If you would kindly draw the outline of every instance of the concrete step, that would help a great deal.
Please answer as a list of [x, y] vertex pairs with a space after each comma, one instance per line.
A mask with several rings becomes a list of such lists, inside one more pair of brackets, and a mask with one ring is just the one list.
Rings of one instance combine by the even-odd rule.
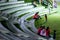
[[34, 7], [31, 5], [29, 6], [23, 7], [19, 7], [10, 9], [3, 11], [3, 13], [7, 13], [8, 14], [19, 10], [30, 9]]
[[10, 39], [6, 37], [2, 34], [0, 32], [0, 39], [5, 40], [10, 40]]
[[12, 22], [7, 21], [7, 26], [12, 32], [17, 33], [22, 33], [20, 34], [24, 33], [20, 30], [14, 25], [12, 24], [14, 23], [10, 23]]
[[[17, 40], [17, 38], [14, 38], [14, 37], [7, 34], [1, 32], [0, 34], [1, 34], [10, 39], [11, 40]], [[19, 40], [21, 40], [20, 38]]]
[[20, 4], [25, 2], [23, 1], [16, 1], [18, 2], [13, 2], [1, 3], [0, 6], [10, 5], [15, 4]]
[[21, 40], [21, 39], [17, 37], [12, 33], [8, 33], [6, 34], [12, 37], [17, 40]]
[[8, 30], [0, 23], [0, 31], [4, 33], [8, 33], [10, 31]]
[[3, 10], [16, 7], [20, 7], [24, 6], [31, 5], [31, 3], [26, 3], [24, 4], [18, 4], [6, 6], [0, 7], [0, 10]]

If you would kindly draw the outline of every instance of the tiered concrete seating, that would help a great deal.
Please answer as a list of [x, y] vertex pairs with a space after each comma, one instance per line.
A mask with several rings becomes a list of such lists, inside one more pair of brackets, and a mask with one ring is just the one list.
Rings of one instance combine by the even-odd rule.
[[[47, 40], [45, 38], [41, 37], [35, 33], [37, 33], [37, 29], [34, 26], [32, 22], [32, 26], [30, 27], [31, 29], [30, 31], [26, 26], [27, 23], [25, 24], [24, 20], [26, 20], [28, 17], [30, 17], [35, 14], [35, 13], [40, 11], [40, 13], [46, 12], [46, 10], [44, 10], [44, 7], [36, 7], [36, 8], [33, 8], [33, 5], [31, 5], [31, 3], [27, 3], [25, 4], [24, 1], [19, 1], [19, 2], [9, 2], [9, 3], [2, 3], [2, 4], [0, 4], [1, 9], [0, 10], [2, 10], [2, 13], [10, 14], [10, 16], [7, 17], [8, 20], [6, 21], [8, 29], [9, 29], [15, 33], [13, 35], [10, 33], [10, 34], [3, 34], [2, 32], [1, 34], [4, 39], [4, 37], [9, 37], [5, 39], [10, 39], [10, 40], [20, 40], [21, 37], [21, 40], [41, 40], [42, 39], [42, 40]], [[20, 29], [19, 29], [14, 25], [14, 23], [13, 23], [14, 21], [18, 21], [18, 23], [21, 22], [20, 27], [23, 31], [20, 30]], [[21, 18], [19, 18], [20, 21], [17, 20], [15, 17], [21, 16], [19, 16], [26, 13], [29, 13], [21, 17]], [[41, 14], [41, 15], [44, 15], [44, 14]], [[3, 15], [6, 18], [6, 16]], [[13, 13], [12, 15], [11, 13]], [[14, 35], [16, 35], [15, 37]], [[18, 36], [17, 38], [16, 36]], [[21, 36], [23, 36], [22, 38]], [[5, 10], [5, 9], [7, 9]], [[18, 11], [16, 12], [16, 11]], [[5, 20], [4, 18], [3, 18]], [[31, 31], [31, 30], [33, 30]], [[32, 31], [34, 31], [32, 32]], [[11, 37], [11, 36], [13, 36]], [[48, 9], [47, 10], [48, 10]], [[48, 11], [49, 12], [49, 11]], [[16, 19], [16, 20], [15, 20]], [[29, 24], [30, 25], [30, 24]], [[4, 36], [4, 37], [3, 36]]]
[[[24, 33], [15, 27], [12, 23], [7, 21], [8, 27], [8, 28], [12, 30], [16, 33], [16, 32], [19, 33], [20, 33], [24, 34], [23, 37], [25, 34]], [[8, 5], [11, 3], [7, 3], [5, 4], [1, 4], [1, 6]], [[17, 38], [13, 39], [15, 40]], [[22, 3], [21, 5], [23, 5]], [[27, 5], [26, 3], [25, 5]], [[9, 38], [11, 38], [10, 36]], [[14, 2], [13, 3], [14, 5]], [[28, 4], [29, 4], [29, 3], [28, 2]], [[26, 8], [26, 7], [25, 6], [25, 8]], [[21, 9], [21, 8], [20, 7], [20, 9]], [[11, 10], [10, 9], [10, 11], [11, 11]], [[4, 16], [4, 15], [3, 14], [3, 16]], [[9, 19], [8, 18], [8, 20], [9, 20]], [[11, 27], [10, 28], [10, 26], [11, 26]], [[13, 27], [13, 28], [12, 29], [12, 27]], [[20, 34], [20, 35], [21, 35], [22, 34]]]

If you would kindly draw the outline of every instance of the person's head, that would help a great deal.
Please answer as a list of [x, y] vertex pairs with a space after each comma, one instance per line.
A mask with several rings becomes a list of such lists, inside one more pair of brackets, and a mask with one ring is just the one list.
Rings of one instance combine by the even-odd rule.
[[53, 31], [56, 32], [56, 30]]
[[40, 12], [36, 12], [36, 14], [34, 15], [36, 15]]
[[43, 29], [45, 29], [45, 26], [42, 26]]
[[39, 27], [42, 28], [42, 26]]
[[46, 13], [45, 16], [47, 15]]
[[50, 28], [48, 27], [45, 29], [48, 30]]

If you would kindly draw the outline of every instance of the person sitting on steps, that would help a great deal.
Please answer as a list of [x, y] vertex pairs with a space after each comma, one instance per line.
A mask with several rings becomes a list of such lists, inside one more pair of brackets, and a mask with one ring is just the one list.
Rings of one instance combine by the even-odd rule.
[[46, 36], [47, 40], [49, 40], [50, 36], [50, 28], [48, 26], [46, 29]]
[[41, 25], [38, 29], [38, 33], [36, 34], [40, 35], [42, 28], [42, 27]]
[[42, 26], [42, 29], [40, 33], [40, 36], [45, 37], [46, 35], [46, 31], [45, 26]]
[[37, 13], [33, 16], [33, 20], [34, 19], [36, 20], [40, 18], [41, 20], [41, 17], [37, 14], [40, 12], [35, 12]]

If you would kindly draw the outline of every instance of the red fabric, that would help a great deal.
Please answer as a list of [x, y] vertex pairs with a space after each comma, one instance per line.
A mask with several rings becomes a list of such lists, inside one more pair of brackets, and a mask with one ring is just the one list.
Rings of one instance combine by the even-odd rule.
[[37, 19], [39, 15], [37, 14], [33, 16], [34, 20], [36, 17]]
[[42, 28], [39, 28], [38, 31], [39, 35], [40, 33]]
[[49, 36], [50, 32], [50, 29], [46, 30], [46, 36]]

